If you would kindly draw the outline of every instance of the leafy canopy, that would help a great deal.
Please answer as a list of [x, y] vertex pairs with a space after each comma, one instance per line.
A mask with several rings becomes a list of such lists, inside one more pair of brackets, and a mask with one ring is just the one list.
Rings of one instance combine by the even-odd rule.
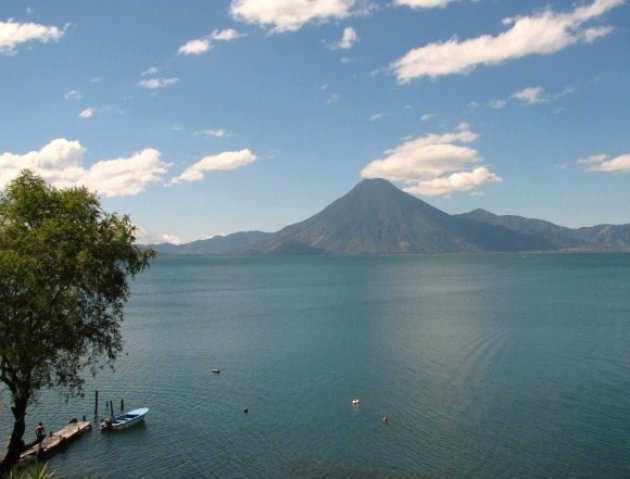
[[83, 382], [79, 373], [86, 366], [93, 372], [106, 365], [111, 365], [122, 349], [120, 326], [123, 316], [123, 306], [130, 294], [127, 278], [146, 268], [153, 251], [143, 251], [134, 245], [134, 228], [127, 216], [120, 217], [103, 211], [96, 196], [84, 188], [57, 189], [46, 184], [41, 178], [26, 170], [11, 183], [0, 196], [0, 379], [8, 386], [13, 400], [32, 400], [39, 389], [58, 386], [70, 393], [79, 393]]

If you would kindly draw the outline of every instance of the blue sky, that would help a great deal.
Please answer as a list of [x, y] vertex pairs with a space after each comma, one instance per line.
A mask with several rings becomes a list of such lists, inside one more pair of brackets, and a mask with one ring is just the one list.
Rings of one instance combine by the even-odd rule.
[[169, 0], [3, 1], [0, 7], [0, 187], [4, 187], [22, 168], [31, 168], [56, 186], [83, 185], [99, 193], [104, 209], [130, 215], [139, 228], [139, 240], [184, 242], [244, 230], [273, 231], [311, 216], [348, 191], [363, 178], [382, 177], [446, 212], [459, 214], [480, 207], [496, 213], [541, 218], [570, 227], [630, 223], [630, 8], [624, 0], [557, 1], [465, 0], [218, 0], [174, 2]]

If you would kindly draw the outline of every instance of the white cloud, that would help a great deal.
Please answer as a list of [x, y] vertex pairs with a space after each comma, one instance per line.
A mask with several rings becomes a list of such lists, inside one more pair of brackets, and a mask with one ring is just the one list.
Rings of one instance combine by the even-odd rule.
[[578, 163], [588, 165], [585, 171], [594, 172], [617, 173], [630, 173], [630, 153], [626, 153], [609, 159], [609, 155], [603, 154], [595, 155], [577, 160]]
[[385, 158], [372, 161], [360, 172], [363, 178], [384, 178], [389, 180], [402, 182], [406, 185], [404, 189], [414, 194], [441, 195], [462, 191], [472, 191], [486, 184], [500, 182], [501, 178], [491, 172], [487, 166], [479, 165], [471, 169], [471, 166], [479, 163], [482, 159], [476, 150], [466, 145], [476, 140], [479, 135], [469, 130], [463, 130], [439, 135], [433, 134], [409, 140], [395, 148], [387, 151]]
[[206, 156], [186, 169], [183, 173], [171, 180], [171, 183], [191, 182], [203, 180], [205, 171], [226, 170], [232, 170], [249, 164], [259, 159], [248, 149], [237, 151], [229, 151], [214, 155]]
[[164, 242], [177, 245], [182, 243], [181, 239], [177, 236], [178, 235], [173, 234], [166, 233], [159, 236], [159, 238]]
[[486, 35], [462, 41], [454, 37], [443, 43], [432, 43], [412, 50], [390, 65], [399, 83], [403, 84], [415, 79], [427, 76], [434, 78], [445, 75], [469, 73], [481, 65], [494, 65], [513, 59], [535, 54], [551, 54], [578, 43], [589, 43], [611, 32], [611, 27], [584, 28], [584, 24], [602, 15], [609, 10], [624, 3], [624, 0], [595, 0], [591, 5], [579, 7], [568, 13], [560, 13], [549, 10], [534, 15], [505, 19], [504, 26], [511, 26], [508, 30], [496, 36]]
[[578, 159], [577, 162], [579, 164], [596, 164], [604, 162], [608, 157], [608, 155], [606, 154], [596, 154], [598, 155], [594, 155], [587, 157]]
[[162, 242], [176, 245], [182, 244], [182, 241], [177, 235], [168, 233], [165, 233], [158, 236], [157, 237], [158, 241], [162, 243]]
[[200, 130], [193, 132], [193, 136], [200, 137], [198, 136], [207, 137], [223, 137], [226, 135], [226, 131], [223, 129], [209, 129], [207, 130]]
[[461, 168], [471, 162], [476, 162], [480, 160], [476, 150], [455, 143], [469, 143], [475, 140], [479, 135], [469, 131], [439, 135], [433, 134], [410, 140], [395, 148], [386, 151], [387, 158], [372, 161], [362, 171], [362, 176], [369, 178], [381, 177], [397, 181], [413, 181], [438, 177], [448, 172]]
[[141, 244], [146, 244], [144, 245], [153, 244], [167, 243], [174, 244], [182, 244], [182, 241], [177, 235], [170, 233], [155, 234], [148, 229], [140, 225], [134, 225], [136, 229], [135, 232], [136, 241]]
[[178, 82], [179, 78], [176, 77], [172, 78], [152, 78], [144, 80], [139, 81], [138, 84], [140, 87], [148, 89], [157, 89], [165, 87], [173, 84]]
[[47, 181], [57, 187], [84, 186], [105, 196], [134, 195], [144, 190], [148, 184], [159, 181], [166, 172], [169, 165], [160, 160], [160, 151], [149, 148], [138, 152], [127, 158], [100, 161], [87, 168], [82, 165], [85, 150], [78, 141], [70, 141], [61, 137], [52, 141], [38, 151], [32, 151], [22, 155], [10, 153], [0, 154], [0, 188], [4, 187], [24, 169], [29, 169], [41, 176]]
[[435, 117], [436, 115], [433, 113], [426, 113], [421, 116], [421, 121], [428, 121]]
[[83, 99], [83, 96], [79, 91], [75, 90], [70, 90], [64, 94], [64, 98], [68, 100], [79, 100]]
[[210, 36], [213, 40], [218, 41], [231, 41], [239, 38], [243, 35], [233, 29], [225, 29], [223, 30], [214, 30]]
[[343, 32], [341, 39], [332, 46], [333, 49], [349, 49], [353, 47], [358, 41], [358, 35], [353, 27], [346, 27]]
[[205, 38], [196, 39], [188, 41], [187, 43], [179, 47], [178, 54], [183, 55], [198, 55], [206, 52], [212, 48], [212, 45], [209, 39], [204, 37]]
[[133, 154], [127, 158], [119, 158], [97, 162], [90, 167], [80, 178], [79, 183], [105, 196], [111, 196], [136, 195], [144, 190], [148, 184], [160, 181], [168, 169], [169, 165], [160, 160], [161, 154], [157, 149], [148, 148]]
[[507, 103], [505, 100], [494, 100], [490, 102], [490, 106], [492, 109], [499, 110], [505, 108], [505, 107]]
[[512, 94], [512, 97], [526, 104], [531, 104], [540, 103], [548, 101], [548, 99], [546, 95], [543, 87], [538, 86], [534, 87], [528, 87], [521, 90]]
[[394, 5], [401, 6], [407, 6], [413, 8], [421, 8], [425, 9], [430, 8], [439, 8], [444, 7], [454, 0], [394, 0]]
[[271, 31], [275, 33], [296, 31], [306, 24], [312, 21], [321, 21], [344, 18], [350, 15], [352, 8], [355, 4], [355, 0], [276, 0], [272, 1], [250, 0], [232, 0], [230, 10], [232, 17], [239, 21], [271, 27]]
[[88, 107], [80, 112], [78, 115], [80, 118], [85, 119], [91, 118], [94, 114], [95, 112], [94, 108]]
[[461, 131], [470, 130], [472, 127], [473, 126], [469, 123], [464, 121], [459, 123], [456, 129], [457, 131]]
[[17, 45], [31, 41], [38, 41], [42, 43], [47, 43], [53, 41], [57, 41], [64, 35], [65, 31], [55, 26], [47, 26], [30, 22], [26, 23], [18, 23], [9, 18], [8, 22], [0, 21], [0, 54], [13, 55], [17, 53]]
[[153, 76], [157, 75], [160, 71], [160, 68], [156, 67], [157, 66], [153, 66], [148, 68], [141, 73], [141, 76]]
[[[489, 104], [490, 108], [498, 110], [502, 109], [506, 107], [509, 99], [514, 99], [520, 102], [524, 105], [530, 105], [547, 102], [555, 101], [563, 97], [574, 93], [575, 89], [573, 86], [569, 85], [561, 91], [557, 93], [552, 93], [548, 92], [541, 86], [527, 87], [514, 93], [507, 99], [498, 99], [490, 101]], [[557, 109], [556, 113], [562, 111], [562, 109]]]
[[411, 194], [418, 195], [434, 196], [447, 195], [457, 192], [465, 192], [473, 190], [487, 184], [502, 182], [502, 178], [493, 173], [485, 166], [475, 167], [472, 171], [464, 171], [451, 174], [447, 176], [424, 181], [410, 187], [404, 188], [405, 191]]
[[78, 141], [69, 141], [65, 139], [55, 139], [38, 151], [32, 151], [23, 155], [8, 153], [0, 154], [0, 188], [4, 188], [11, 180], [19, 174], [22, 169], [29, 169], [39, 174], [51, 183], [62, 186], [67, 186], [75, 182], [81, 175], [83, 170], [80, 166], [85, 150]]
[[200, 38], [191, 40], [179, 47], [178, 52], [179, 55], [199, 55], [205, 53], [214, 47], [212, 41], [232, 41], [243, 36], [240, 33], [233, 29], [225, 29], [223, 30], [215, 30], [210, 34]]

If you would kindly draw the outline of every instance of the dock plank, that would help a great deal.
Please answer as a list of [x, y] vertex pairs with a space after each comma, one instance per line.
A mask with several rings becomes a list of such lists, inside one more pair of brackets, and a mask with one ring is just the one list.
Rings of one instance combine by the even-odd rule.
[[91, 430], [92, 426], [89, 421], [77, 421], [68, 424], [62, 428], [56, 431], [51, 435], [45, 437], [42, 442], [29, 447], [28, 449], [21, 453], [20, 458], [24, 459], [30, 456], [43, 457], [47, 457], [64, 445], [80, 436], [86, 431]]

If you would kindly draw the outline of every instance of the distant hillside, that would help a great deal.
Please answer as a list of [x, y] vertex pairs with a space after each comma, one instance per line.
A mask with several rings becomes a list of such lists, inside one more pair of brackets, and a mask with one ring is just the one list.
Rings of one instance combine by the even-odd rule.
[[272, 234], [259, 231], [251, 231], [249, 232], [240, 232], [224, 236], [219, 235], [209, 239], [199, 240], [184, 244], [178, 245], [166, 243], [150, 245], [153, 249], [160, 253], [166, 254], [187, 255], [223, 255], [230, 254], [235, 251], [244, 249], [267, 238]]
[[602, 252], [630, 252], [630, 225], [604, 225], [575, 229], [562, 227], [546, 221], [515, 216], [498, 216], [480, 209], [457, 215], [450, 215], [402, 191], [386, 180], [372, 179], [362, 181], [348, 193], [308, 219], [286, 227], [276, 233], [245, 232], [179, 245], [166, 244], [150, 245], [158, 252], [170, 254], [203, 255], [261, 255], [316, 254], [355, 255], [366, 254], [447, 253], [554, 251]]
[[573, 229], [556, 225], [543, 220], [524, 218], [519, 216], [509, 215], [499, 216], [480, 209], [456, 216], [482, 223], [503, 226], [511, 230], [522, 233], [542, 235], [553, 245], [553, 249], [559, 251], [610, 252], [630, 252], [630, 224], [622, 225], [602, 225]]

